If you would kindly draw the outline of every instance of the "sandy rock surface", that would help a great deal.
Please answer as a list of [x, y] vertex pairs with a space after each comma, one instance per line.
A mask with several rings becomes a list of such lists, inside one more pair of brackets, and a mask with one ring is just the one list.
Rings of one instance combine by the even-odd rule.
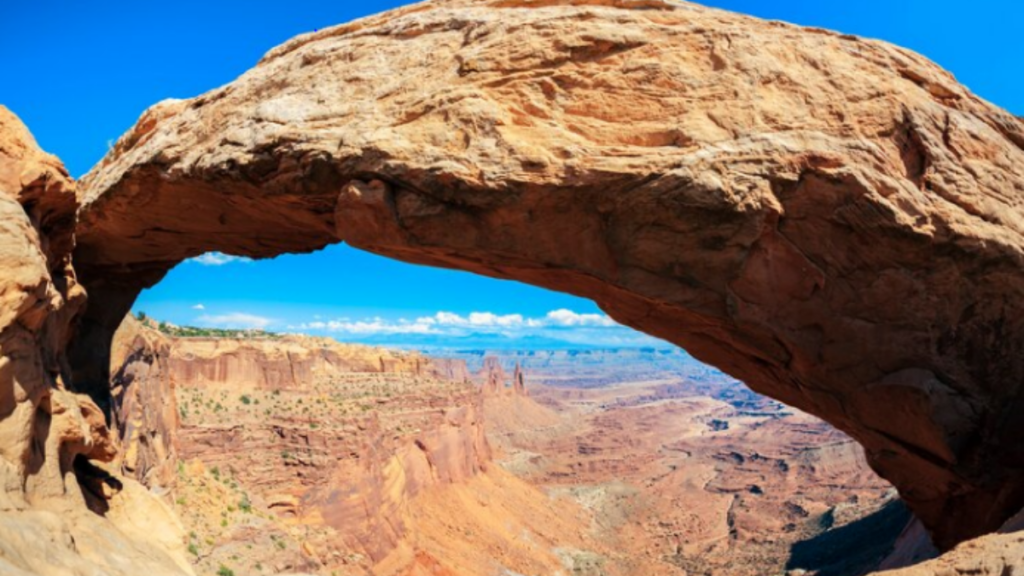
[[180, 260], [210, 250], [261, 257], [313, 249], [341, 241], [401, 259], [511, 278], [592, 298], [617, 320], [678, 344], [760, 391], [829, 420], [865, 445], [871, 466], [894, 484], [944, 547], [995, 528], [1024, 503], [1024, 460], [1018, 388], [1024, 377], [1024, 123], [980, 99], [923, 57], [889, 44], [661, 0], [440, 0], [302, 35], [273, 50], [237, 81], [190, 100], [155, 105], [86, 178], [76, 263], [93, 300], [74, 355], [82, 386], [105, 382], [105, 374], [88, 374], [98, 348], [137, 294]]
[[75, 185], [58, 159], [40, 150], [26, 127], [11, 113], [0, 105], [0, 574], [60, 576], [125, 575], [179, 576], [193, 573], [184, 559], [181, 525], [166, 506], [133, 480], [114, 478], [100, 466], [117, 458], [118, 442], [107, 426], [103, 409], [91, 398], [71, 387], [71, 373], [64, 351], [72, 322], [86, 298], [70, 264], [78, 204]]

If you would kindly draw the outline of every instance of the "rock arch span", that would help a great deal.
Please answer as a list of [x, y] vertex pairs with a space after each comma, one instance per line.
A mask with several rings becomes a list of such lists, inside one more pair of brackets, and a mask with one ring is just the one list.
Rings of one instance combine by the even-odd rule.
[[892, 482], [942, 547], [996, 528], [1024, 504], [1024, 221], [1024, 122], [970, 94], [948, 74], [916, 54], [883, 43], [658, 0], [439, 0], [301, 36], [269, 52], [256, 67], [232, 83], [191, 100], [162, 102], [149, 110], [83, 182], [74, 264], [90, 300], [68, 353], [75, 387], [105, 402], [109, 338], [138, 293], [184, 259], [212, 250], [260, 258], [342, 242], [402, 260], [510, 278], [591, 298], [618, 321], [677, 344], [762, 392], [826, 419], [861, 442], [875, 470]]

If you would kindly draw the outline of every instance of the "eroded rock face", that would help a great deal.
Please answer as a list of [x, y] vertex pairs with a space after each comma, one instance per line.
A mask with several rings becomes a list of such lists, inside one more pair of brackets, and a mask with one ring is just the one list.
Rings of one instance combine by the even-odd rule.
[[[0, 266], [4, 270], [0, 280], [0, 458], [3, 508], [16, 508], [25, 505], [24, 499], [58, 498], [77, 490], [71, 469], [78, 454], [109, 461], [114, 452], [99, 409], [86, 397], [73, 394], [65, 384], [69, 373], [63, 357], [69, 323], [83, 302], [84, 292], [76, 282], [70, 262], [77, 205], [76, 188], [58, 159], [41, 151], [24, 125], [5, 108], [0, 108]], [[64, 480], [70, 476], [70, 487]]]
[[1000, 576], [1017, 573], [1024, 565], [1024, 537], [1019, 532], [1014, 534], [994, 534], [964, 543], [938, 558], [908, 568], [875, 573], [881, 576]]
[[180, 384], [194, 386], [208, 386], [269, 390], [303, 390], [316, 378], [356, 372], [426, 376], [459, 381], [467, 381], [464, 361], [430, 358], [414, 352], [409, 353], [368, 346], [342, 344], [332, 339], [292, 335], [265, 339], [190, 338], [174, 340], [169, 351], [167, 366]]
[[150, 488], [163, 489], [174, 485], [175, 477], [179, 416], [175, 393], [176, 376], [170, 368], [173, 341], [155, 330], [148, 329], [129, 314], [116, 333], [112, 346], [111, 389], [112, 403], [111, 420], [121, 444], [116, 463], [123, 474], [134, 478]]
[[499, 358], [495, 356], [485, 356], [483, 360], [483, 366], [479, 374], [479, 378], [482, 382], [482, 391], [485, 396], [495, 396], [502, 395], [521, 396], [525, 397], [529, 395], [525, 383], [524, 373], [519, 362], [515, 362], [513, 372], [510, 379], [502, 366]]
[[5, 574], [66, 575], [147, 573], [156, 576], [186, 575], [192, 572], [184, 560], [181, 528], [169, 510], [137, 484], [112, 477], [101, 467], [116, 458], [118, 442], [107, 426], [103, 410], [87, 395], [76, 393], [64, 353], [73, 319], [84, 303], [84, 291], [77, 281], [70, 262], [78, 203], [75, 185], [57, 158], [41, 151], [22, 122], [0, 105], [0, 572]]
[[680, 345], [762, 392], [827, 419], [863, 444], [873, 469], [894, 483], [943, 548], [996, 527], [1024, 503], [1024, 420], [1020, 419], [1024, 373], [1024, 123], [976, 97], [925, 58], [888, 44], [658, 0], [448, 0], [421, 4], [296, 38], [272, 51], [239, 80], [189, 101], [165, 101], [152, 108], [85, 180], [76, 264], [92, 299], [72, 352], [76, 385], [103, 401], [107, 379], [103, 349], [136, 295], [181, 260], [211, 250], [256, 257], [313, 250], [340, 240], [394, 258], [518, 280], [593, 299], [616, 320]]
[[[330, 570], [344, 557], [356, 554], [369, 565], [401, 561], [416, 538], [408, 508], [416, 497], [448, 485], [465, 484], [489, 468], [491, 453], [483, 425], [483, 395], [468, 378], [464, 359], [434, 359], [418, 353], [339, 343], [330, 339], [293, 335], [226, 338], [169, 336], [128, 316], [115, 335], [112, 358], [114, 420], [122, 448], [118, 461], [122, 473], [161, 493], [171, 494], [192, 535], [192, 543], [203, 548], [196, 561], [199, 572], [215, 570], [233, 540], [251, 546], [270, 529], [244, 523], [235, 533], [221, 513], [243, 495], [248, 507], [271, 512], [280, 525], [299, 524], [305, 527], [297, 557], [271, 543], [276, 565], [290, 558], [294, 568]], [[208, 534], [204, 518], [212, 503], [215, 522], [225, 530]], [[212, 470], [215, 485], [227, 486], [219, 496], [202, 481], [206, 470]]]

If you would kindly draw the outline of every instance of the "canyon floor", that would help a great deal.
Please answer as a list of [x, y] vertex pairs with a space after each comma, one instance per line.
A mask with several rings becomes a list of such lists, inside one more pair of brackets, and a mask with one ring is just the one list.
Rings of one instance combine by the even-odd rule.
[[[750, 392], [736, 381], [676, 350], [601, 350], [506, 352], [468, 351], [424, 354], [344, 344], [321, 338], [259, 334], [199, 334], [166, 325], [130, 321], [119, 331], [122, 433], [126, 456], [120, 466], [167, 500], [183, 523], [187, 556], [199, 575], [288, 574], [404, 576], [571, 576], [754, 576], [785, 573], [855, 576], [878, 566], [909, 519], [890, 487], [868, 470], [857, 444], [820, 421]], [[148, 399], [160, 387], [175, 409], [154, 425], [151, 401], [131, 404], [124, 390]]]
[[589, 533], [613, 552], [594, 561], [593, 574], [635, 574], [753, 576], [791, 572], [837, 575], [862, 574], [877, 566], [909, 518], [893, 491], [868, 468], [856, 443], [818, 420], [754, 394], [734, 380], [697, 363], [680, 351], [619, 350], [513, 354], [506, 361], [535, 364], [531, 397], [549, 416], [547, 426], [533, 426], [539, 419], [519, 421], [506, 415], [521, 413], [487, 401], [486, 419], [498, 461], [504, 468], [556, 498], [568, 496], [592, 514]]

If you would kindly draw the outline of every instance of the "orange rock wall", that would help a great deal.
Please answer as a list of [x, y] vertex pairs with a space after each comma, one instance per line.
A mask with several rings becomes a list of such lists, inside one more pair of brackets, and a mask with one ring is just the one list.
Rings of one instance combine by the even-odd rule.
[[428, 358], [416, 353], [408, 353], [373, 347], [340, 344], [330, 339], [301, 336], [284, 336], [280, 338], [260, 339], [233, 339], [199, 338], [178, 339], [170, 349], [168, 365], [176, 381], [183, 385], [240, 386], [267, 390], [280, 389], [303, 390], [315, 379], [335, 374], [358, 372], [398, 373], [421, 376], [430, 376], [459, 381], [467, 379], [468, 375], [464, 361], [458, 360]]
[[[113, 358], [115, 419], [123, 448], [119, 458], [122, 471], [154, 488], [172, 486], [177, 462], [196, 461], [236, 480], [282, 519], [334, 528], [333, 537], [307, 541], [319, 558], [359, 550], [375, 562], [386, 558], [407, 536], [405, 509], [411, 499], [433, 486], [467, 481], [487, 466], [491, 456], [482, 421], [482, 395], [467, 379], [465, 361], [432, 359], [418, 354], [339, 343], [328, 339], [293, 336], [257, 339], [169, 338], [129, 317], [116, 334]], [[398, 416], [379, 416], [377, 409], [348, 417], [341, 426], [317, 425], [315, 418], [283, 419], [280, 415], [243, 421], [227, 415], [216, 425], [192, 425], [178, 417], [183, 392], [213, 398], [226, 393], [233, 400], [244, 394], [283, 393], [313, 405], [334, 377], [379, 374], [411, 383], [412, 391], [396, 397]], [[415, 381], [449, 380], [463, 385], [448, 395], [417, 396]]]
[[212, 250], [261, 258], [343, 242], [408, 262], [456, 268], [593, 298], [615, 320], [676, 344], [765, 394], [826, 419], [864, 445], [871, 467], [893, 483], [943, 547], [994, 529], [1024, 504], [1024, 428], [1020, 419], [1024, 359], [1024, 122], [974, 95], [945, 71], [918, 54], [886, 43], [663, 0], [434, 0], [297, 37], [272, 50], [238, 80], [192, 99], [165, 101], [153, 106], [86, 178], [75, 261], [92, 301], [74, 346], [81, 385], [98, 387], [109, 379], [88, 371], [135, 296], [182, 260]]

